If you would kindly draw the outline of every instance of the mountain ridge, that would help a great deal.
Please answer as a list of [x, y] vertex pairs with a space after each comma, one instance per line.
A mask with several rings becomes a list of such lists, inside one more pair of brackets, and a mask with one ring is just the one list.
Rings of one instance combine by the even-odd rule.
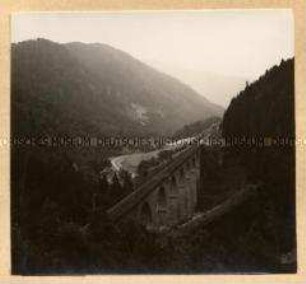
[[112, 134], [138, 134], [142, 135], [155, 134], [169, 134], [185, 124], [215, 115], [222, 115], [223, 109], [217, 106], [198, 94], [190, 87], [176, 79], [159, 71], [135, 58], [125, 52], [104, 44], [86, 44], [77, 42], [61, 44], [44, 39], [37, 39], [12, 44], [12, 111], [16, 112], [23, 122], [15, 125], [19, 133], [30, 134], [42, 132], [77, 134], [95, 134], [99, 135]]

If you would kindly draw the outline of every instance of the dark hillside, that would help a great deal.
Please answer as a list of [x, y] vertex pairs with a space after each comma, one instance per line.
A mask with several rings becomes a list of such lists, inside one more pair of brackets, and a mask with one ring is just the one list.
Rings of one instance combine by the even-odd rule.
[[225, 137], [234, 136], [248, 136], [275, 137], [279, 136], [288, 137], [294, 137], [294, 61], [291, 59], [286, 61], [282, 61], [279, 66], [275, 66], [269, 70], [255, 82], [249, 85], [232, 100], [224, 115], [223, 124], [223, 134]]
[[207, 129], [214, 124], [218, 124], [220, 123], [222, 119], [219, 117], [214, 117], [216, 116], [203, 120], [194, 122], [194, 123], [186, 125], [182, 128], [178, 130], [174, 133], [173, 137], [179, 139], [190, 137], [192, 137], [198, 134]]
[[[295, 133], [294, 106], [294, 59], [281, 62], [280, 66], [275, 66], [269, 70], [255, 82], [249, 85], [233, 100], [224, 115], [223, 124], [223, 134], [228, 143], [227, 153], [225, 161], [229, 163], [238, 163], [246, 169], [249, 181], [259, 181], [263, 183], [264, 192], [262, 199], [266, 207], [266, 228], [264, 232], [269, 246], [277, 251], [278, 258], [289, 253], [295, 255], [295, 147], [294, 143]], [[242, 138], [253, 138], [253, 144], [242, 143]]]

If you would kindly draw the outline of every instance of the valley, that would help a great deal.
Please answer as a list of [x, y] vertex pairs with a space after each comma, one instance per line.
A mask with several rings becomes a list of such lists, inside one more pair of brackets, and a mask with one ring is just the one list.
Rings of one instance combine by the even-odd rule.
[[[157, 139], [168, 136], [171, 141], [160, 145], [91, 145], [50, 147], [41, 145], [14, 145], [11, 154], [12, 235], [14, 274], [60, 273], [65, 270], [74, 273], [125, 273], [136, 269], [138, 273], [145, 272], [162, 273], [263, 272], [267, 271], [280, 273], [296, 271], [295, 208], [295, 148], [290, 146], [280, 147], [273, 145], [263, 147], [218, 143], [248, 137], [295, 137], [294, 112], [294, 59], [285, 60], [269, 69], [257, 80], [234, 95], [227, 110], [211, 102], [184, 83], [153, 68], [128, 54], [109, 45], [98, 43], [87, 44], [79, 42], [59, 43], [40, 38], [12, 44], [11, 112], [12, 137], [70, 137], [111, 138], [125, 141], [130, 138]], [[293, 256], [286, 263], [282, 260], [286, 255]], [[239, 85], [233, 82], [233, 88]]]

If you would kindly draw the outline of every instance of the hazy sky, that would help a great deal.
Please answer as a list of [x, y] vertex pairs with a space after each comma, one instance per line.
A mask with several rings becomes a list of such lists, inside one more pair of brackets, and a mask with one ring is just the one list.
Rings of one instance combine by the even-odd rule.
[[[108, 44], [125, 51], [139, 59], [159, 69], [184, 81], [184, 73], [188, 77], [197, 76], [208, 73], [253, 80], [257, 78], [268, 68], [279, 63], [282, 58], [292, 57], [294, 53], [293, 26], [293, 16], [290, 10], [282, 10], [221, 10], [145, 12], [74, 13], [52, 13], [16, 14], [12, 19], [12, 41], [15, 42], [42, 37], [58, 42], [64, 42], [79, 41], [89, 43], [99, 42]], [[214, 102], [213, 94], [203, 94]]]

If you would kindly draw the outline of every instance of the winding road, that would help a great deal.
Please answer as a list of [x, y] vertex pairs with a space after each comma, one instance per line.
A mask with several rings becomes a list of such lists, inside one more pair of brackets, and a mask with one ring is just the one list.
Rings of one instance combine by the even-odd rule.
[[201, 144], [209, 145], [208, 139], [212, 132], [215, 131], [217, 124], [215, 123], [210, 126], [210, 127], [206, 129], [200, 134], [194, 137], [191, 137], [178, 140], [173, 143], [168, 143], [161, 149], [148, 152], [136, 153], [122, 155], [110, 158], [111, 165], [114, 171], [119, 172], [121, 168], [127, 171], [134, 177], [137, 175], [137, 170], [139, 163], [143, 160], [148, 160], [154, 157], [158, 157], [158, 153], [163, 150], [172, 150], [176, 148], [182, 147], [184, 145], [194, 141], [197, 139], [200, 140], [201, 138]]

